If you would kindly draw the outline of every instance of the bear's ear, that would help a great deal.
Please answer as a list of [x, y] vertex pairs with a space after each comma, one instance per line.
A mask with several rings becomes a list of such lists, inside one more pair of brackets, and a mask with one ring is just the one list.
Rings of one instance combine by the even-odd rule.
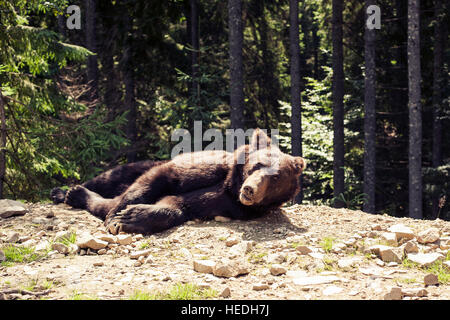
[[253, 131], [253, 132], [251, 140], [250, 149], [251, 151], [255, 151], [267, 148], [271, 145], [271, 140], [264, 131], [258, 128]]

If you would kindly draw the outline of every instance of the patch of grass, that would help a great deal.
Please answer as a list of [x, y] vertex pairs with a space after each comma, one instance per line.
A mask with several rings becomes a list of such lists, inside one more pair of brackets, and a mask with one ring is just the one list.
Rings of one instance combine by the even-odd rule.
[[210, 288], [206, 289], [200, 289], [197, 285], [189, 283], [185, 284], [177, 283], [164, 292], [149, 293], [138, 290], [135, 291], [132, 296], [129, 297], [129, 300], [186, 300], [207, 299], [214, 298], [218, 296], [218, 294], [216, 290]]
[[330, 237], [324, 237], [320, 243], [320, 245], [325, 252], [328, 253], [332, 250], [332, 246], [333, 244], [334, 238]]
[[399, 283], [408, 284], [416, 283], [419, 281], [415, 278], [395, 278], [394, 280]]
[[69, 246], [71, 244], [75, 244], [76, 242], [76, 234], [75, 232], [71, 232], [69, 236], [58, 239], [56, 242], [61, 243], [67, 246]]
[[34, 261], [42, 257], [42, 255], [36, 253], [34, 247], [27, 247], [19, 246], [9, 245], [1, 248], [5, 255], [6, 260], [0, 264], [3, 266], [11, 266], [15, 263], [26, 263]]
[[252, 252], [249, 256], [248, 261], [252, 263], [260, 263], [264, 262], [264, 257], [267, 256], [267, 252], [255, 253], [257, 252]]
[[336, 260], [333, 259], [329, 257], [325, 256], [322, 261], [324, 263], [324, 267], [323, 269], [327, 271], [331, 271], [335, 268], [336, 264]]
[[[431, 265], [429, 266], [423, 267], [418, 264], [413, 262], [406, 258], [402, 261], [402, 266], [406, 268], [411, 268], [420, 270], [424, 271], [428, 273], [432, 273], [438, 276], [439, 283], [443, 284], [447, 284], [450, 283], [450, 271], [444, 267], [442, 259], [435, 262]], [[444, 261], [449, 259], [450, 255], [448, 252], [447, 255]]]
[[71, 295], [70, 294], [69, 300], [99, 300], [97, 297], [93, 296], [78, 292], [79, 291], [74, 290]]
[[294, 250], [295, 249], [300, 246], [305, 244], [301, 242], [293, 242], [292, 244], [291, 242], [291, 246]]
[[146, 242], [141, 243], [139, 247], [140, 250], [142, 250], [150, 247], [150, 242], [148, 241], [144, 241]]

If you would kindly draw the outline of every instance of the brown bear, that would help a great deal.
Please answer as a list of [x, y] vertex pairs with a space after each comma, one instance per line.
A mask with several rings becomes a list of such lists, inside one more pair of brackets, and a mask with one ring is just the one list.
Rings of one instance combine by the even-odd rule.
[[52, 196], [55, 202], [60, 202], [63, 198], [65, 203], [75, 208], [85, 209], [95, 216], [103, 220], [109, 232], [116, 234], [120, 232], [149, 234], [163, 231], [193, 219], [209, 219], [220, 216], [243, 220], [259, 217], [278, 207], [295, 196], [300, 191], [299, 178], [306, 165], [303, 158], [291, 156], [280, 151], [262, 130], [256, 129], [251, 138], [251, 143], [238, 148], [232, 153], [224, 151], [203, 151], [178, 155], [170, 161], [155, 162], [147, 161], [121, 166], [106, 172], [82, 185], [76, 186], [65, 193], [59, 189], [52, 190]]

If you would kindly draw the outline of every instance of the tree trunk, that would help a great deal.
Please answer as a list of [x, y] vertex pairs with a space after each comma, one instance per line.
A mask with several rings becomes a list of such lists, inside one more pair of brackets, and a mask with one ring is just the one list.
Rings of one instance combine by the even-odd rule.
[[[376, 159], [376, 120], [375, 116], [376, 104], [376, 77], [375, 54], [375, 41], [376, 37], [375, 32], [376, 29], [370, 29], [365, 26], [365, 94], [364, 98], [365, 102], [364, 131], [364, 178], [363, 191], [367, 196], [366, 201], [363, 206], [363, 211], [371, 213], [375, 213], [375, 203]], [[366, 8], [376, 2], [373, 0], [366, 0]]]
[[2, 93], [0, 89], [0, 122], [1, 120], [0, 128], [1, 132], [0, 133], [0, 199], [4, 199], [4, 184], [6, 172], [6, 127], [5, 106], [5, 102]]
[[[133, 35], [133, 31], [132, 27], [133, 21], [132, 17], [127, 16], [125, 19], [125, 29], [127, 35], [125, 41], [123, 63], [124, 61], [124, 71], [125, 97], [125, 106], [128, 111], [127, 124], [127, 138], [133, 146], [137, 139], [137, 130], [136, 126], [137, 114], [135, 96], [135, 85], [132, 53], [133, 47], [133, 43], [132, 39]], [[127, 153], [127, 162], [136, 162], [136, 151], [131, 151]]]
[[[289, 4], [290, 20], [289, 36], [290, 40], [290, 51], [291, 61], [290, 65], [291, 85], [291, 108], [292, 112], [291, 117], [291, 133], [292, 155], [295, 156], [302, 156], [302, 140], [301, 117], [301, 94], [300, 57], [299, 34], [299, 24], [298, 13], [299, 15], [298, 7], [299, 5], [298, 0], [290, 0]], [[302, 191], [294, 199], [295, 203], [301, 203], [303, 198], [303, 193]]]
[[[332, 97], [333, 101], [333, 125], [334, 133], [333, 148], [334, 160], [333, 167], [334, 189], [334, 196], [335, 198], [344, 193], [344, 120], [344, 107], [343, 103], [344, 89], [343, 53], [343, 31], [342, 26], [343, 20], [342, 16], [343, 6], [342, 0], [332, 0], [332, 38], [333, 52], [332, 57], [333, 79]], [[344, 204], [340, 201], [335, 201], [335, 207], [342, 207]]]
[[[438, 0], [435, 0], [435, 15], [434, 19], [436, 23], [434, 27], [434, 54], [433, 77], [433, 99], [432, 97], [433, 105], [433, 125], [432, 136], [433, 140], [432, 151], [432, 165], [435, 169], [440, 166], [442, 161], [442, 124], [441, 120], [442, 112], [442, 106], [443, 70], [443, 57], [445, 41], [443, 23], [441, 15], [443, 14], [442, 5], [442, 1]], [[438, 205], [439, 203], [439, 195], [434, 195], [432, 201], [433, 217], [437, 217], [439, 209]]]
[[229, 0], [228, 3], [229, 27], [230, 63], [230, 102], [231, 112], [230, 116], [232, 129], [244, 128], [244, 123], [243, 119], [244, 113], [244, 96], [243, 65], [243, 55], [242, 51], [243, 41], [243, 32], [242, 9], [242, 0]]
[[421, 89], [420, 84], [421, 80], [420, 47], [420, 37], [419, 33], [420, 15], [419, 17], [420, 4], [420, 0], [408, 0], [408, 39], [407, 43], [408, 59], [408, 75], [409, 89], [408, 93], [409, 97], [408, 105], [409, 113], [409, 217], [421, 219], [423, 217], [422, 208], [422, 133], [421, 94]]
[[[86, 46], [92, 53], [97, 53], [96, 27], [96, 0], [85, 0], [86, 12]], [[87, 64], [88, 81], [91, 86], [90, 95], [91, 93], [91, 99], [96, 99], [98, 96], [98, 71], [97, 54], [88, 57]]]
[[192, 95], [198, 98], [200, 94], [200, 89], [198, 81], [198, 72], [199, 68], [198, 66], [199, 44], [199, 30], [198, 9], [198, 5], [197, 0], [190, 0], [190, 21], [191, 43], [192, 49], [191, 58], [192, 82]]

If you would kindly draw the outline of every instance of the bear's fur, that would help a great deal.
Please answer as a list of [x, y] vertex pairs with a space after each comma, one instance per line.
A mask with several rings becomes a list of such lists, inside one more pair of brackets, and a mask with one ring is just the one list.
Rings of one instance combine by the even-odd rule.
[[121, 232], [150, 234], [165, 230], [193, 219], [209, 219], [220, 216], [243, 220], [259, 217], [278, 207], [295, 196], [300, 191], [299, 178], [305, 167], [305, 161], [300, 157], [294, 157], [281, 152], [271, 141], [263, 131], [256, 129], [253, 134], [250, 145], [241, 146], [233, 153], [222, 151], [204, 151], [179, 155], [170, 161], [160, 162], [147, 161], [124, 165], [106, 172], [90, 181], [70, 189], [65, 195], [59, 188], [51, 192], [56, 203], [64, 197], [64, 202], [72, 207], [85, 209], [102, 220], [109, 231], [114, 234]]

